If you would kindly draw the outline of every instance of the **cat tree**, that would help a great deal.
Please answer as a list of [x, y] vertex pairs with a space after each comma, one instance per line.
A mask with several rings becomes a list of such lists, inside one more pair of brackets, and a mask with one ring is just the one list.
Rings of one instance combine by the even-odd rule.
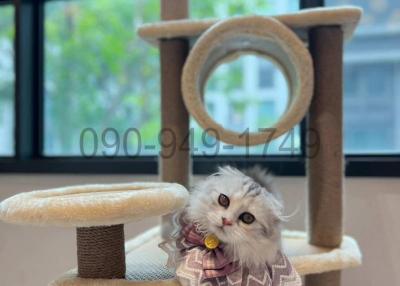
[[[161, 96], [162, 128], [168, 128], [174, 132], [177, 142], [187, 144], [185, 138], [189, 132], [189, 115], [193, 116], [202, 128], [218, 130], [220, 139], [225, 142], [236, 145], [250, 145], [263, 144], [286, 132], [307, 116], [307, 127], [318, 132], [321, 143], [317, 151], [315, 146], [308, 147], [307, 171], [308, 185], [308, 233], [284, 231], [283, 246], [293, 265], [300, 275], [305, 275], [306, 286], [340, 286], [340, 270], [361, 265], [361, 253], [355, 240], [343, 234], [343, 199], [342, 72], [343, 40], [350, 38], [361, 16], [361, 10], [353, 7], [309, 9], [294, 13], [272, 17], [253, 16], [229, 18], [225, 20], [187, 20], [188, 0], [161, 0], [162, 22], [142, 26], [139, 30], [139, 35], [149, 42], [159, 46], [161, 62]], [[169, 214], [185, 205], [188, 194], [183, 186], [188, 187], [191, 170], [189, 146], [175, 151], [171, 157], [160, 161], [161, 180], [168, 183], [134, 183], [130, 184], [78, 186], [19, 194], [0, 203], [0, 219], [12, 223], [77, 227], [78, 266], [50, 284], [60, 286], [174, 285], [178, 285], [173, 272], [165, 267], [167, 256], [156, 245], [170, 232], [172, 220]], [[204, 86], [209, 76], [220, 63], [245, 53], [254, 53], [271, 58], [281, 67], [287, 79], [291, 97], [287, 110], [274, 127], [276, 132], [272, 139], [265, 133], [251, 133], [247, 142], [236, 133], [217, 124], [204, 108], [203, 99]], [[163, 215], [161, 227], [157, 227], [124, 244], [123, 224], [146, 217]], [[162, 152], [170, 154], [170, 147], [162, 147]]]

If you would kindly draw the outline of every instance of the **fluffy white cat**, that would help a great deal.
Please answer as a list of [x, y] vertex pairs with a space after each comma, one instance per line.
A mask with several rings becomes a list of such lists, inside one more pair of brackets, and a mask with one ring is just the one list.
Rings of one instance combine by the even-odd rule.
[[283, 217], [283, 206], [280, 199], [273, 189], [270, 177], [265, 170], [257, 167], [243, 172], [228, 166], [220, 168], [218, 172], [204, 179], [193, 188], [186, 211], [187, 218], [193, 223], [197, 224], [199, 231], [206, 234], [214, 234], [224, 243], [226, 252], [233, 258], [249, 268], [262, 266], [266, 263], [271, 265], [275, 262], [278, 252], [281, 248], [281, 224]]

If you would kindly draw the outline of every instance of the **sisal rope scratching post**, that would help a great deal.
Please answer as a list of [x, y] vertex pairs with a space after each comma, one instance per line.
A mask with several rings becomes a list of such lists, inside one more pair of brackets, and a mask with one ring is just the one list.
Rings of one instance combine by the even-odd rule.
[[[343, 229], [343, 144], [342, 119], [343, 115], [342, 96], [342, 68], [343, 46], [343, 33], [339, 25], [338, 26], [318, 27], [310, 30], [310, 50], [314, 60], [315, 80], [315, 93], [310, 108], [308, 122], [310, 130], [308, 139], [310, 143], [315, 142], [315, 136], [319, 136], [319, 144], [310, 144], [307, 150], [308, 156], [308, 202], [309, 206], [308, 217], [308, 224], [309, 242], [314, 245], [331, 248], [339, 246], [342, 241]], [[326, 285], [331, 286], [340, 285], [340, 271], [306, 276], [306, 286]]]
[[[188, 39], [175, 39], [161, 40], [159, 45], [160, 51], [161, 79], [161, 118], [162, 122], [161, 139], [163, 143], [161, 147], [160, 172], [162, 181], [178, 183], [187, 187], [189, 184], [190, 165], [189, 134], [189, 115], [183, 103], [180, 83], [181, 81], [182, 70], [188, 53], [189, 47]], [[188, 17], [188, 0], [161, 0], [161, 17], [163, 21], [170, 20], [183, 19]], [[172, 220], [171, 215], [166, 215], [162, 217], [162, 232], [164, 237], [168, 236], [172, 229]], [[169, 145], [168, 142], [175, 142]]]
[[305, 276], [305, 286], [336, 286], [341, 285], [341, 271], [331, 271], [329, 272], [322, 273], [316, 274], [310, 274]]
[[120, 225], [77, 228], [77, 246], [78, 268], [78, 276], [82, 278], [99, 278], [108, 279], [119, 278], [121, 279], [125, 277], [126, 267], [125, 263], [124, 232], [124, 224], [118, 224]]

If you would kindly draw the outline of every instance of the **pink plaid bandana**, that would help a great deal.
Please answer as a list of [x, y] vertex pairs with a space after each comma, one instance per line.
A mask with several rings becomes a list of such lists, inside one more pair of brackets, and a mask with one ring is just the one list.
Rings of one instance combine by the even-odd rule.
[[[224, 254], [224, 245], [220, 243], [216, 249], [207, 249], [204, 243], [204, 236], [197, 230], [195, 225], [191, 224], [181, 224], [182, 227], [179, 236], [175, 241], [175, 247], [171, 247], [166, 241], [159, 246], [166, 251], [170, 256], [169, 261], [174, 260], [177, 278], [183, 286], [197, 286], [301, 286], [301, 279], [285, 255], [279, 252], [277, 261], [272, 265], [267, 265], [258, 269], [250, 269], [240, 265], [239, 261], [233, 261]], [[175, 248], [175, 252], [171, 248]]]
[[225, 276], [234, 272], [240, 267], [238, 262], [229, 261], [229, 259], [224, 255], [223, 248], [223, 244], [219, 244], [217, 248], [213, 249], [207, 249], [204, 242], [204, 237], [196, 229], [196, 225], [186, 225], [182, 230], [183, 238], [179, 241], [178, 239], [177, 244], [178, 248], [182, 249], [186, 249], [197, 248], [202, 251], [202, 267], [204, 274], [204, 279], [211, 278], [215, 278]]

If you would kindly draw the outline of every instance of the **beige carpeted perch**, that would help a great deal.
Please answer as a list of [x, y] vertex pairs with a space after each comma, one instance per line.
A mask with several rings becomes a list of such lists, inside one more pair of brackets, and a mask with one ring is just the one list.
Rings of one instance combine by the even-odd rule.
[[[362, 15], [362, 9], [354, 6], [339, 6], [341, 7], [318, 8], [306, 9], [292, 13], [273, 16], [272, 17], [278, 20], [285, 25], [296, 32], [300, 38], [307, 41], [307, 31], [311, 28], [319, 26], [341, 26], [345, 39], [350, 39]], [[154, 44], [158, 44], [158, 40], [162, 39], [185, 38], [196, 38], [217, 22], [221, 21], [221, 19], [203, 19], [199, 20], [191, 19], [176, 20], [165, 21], [147, 24], [142, 25], [138, 30], [139, 36], [148, 41]]]
[[188, 195], [186, 189], [178, 184], [162, 183], [137, 183], [74, 186], [21, 193], [7, 199], [0, 204], [0, 219], [8, 223], [48, 226], [71, 227], [89, 227], [122, 224], [153, 216], [158, 216], [169, 213], [181, 207], [185, 204]]

